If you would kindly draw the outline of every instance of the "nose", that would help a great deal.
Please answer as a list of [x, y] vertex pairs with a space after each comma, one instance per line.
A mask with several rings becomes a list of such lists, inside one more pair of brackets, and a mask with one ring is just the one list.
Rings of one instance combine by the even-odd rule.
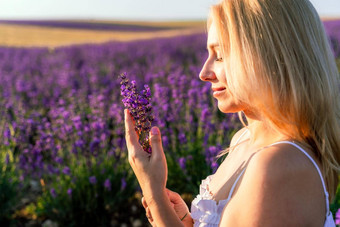
[[206, 61], [201, 70], [200, 75], [199, 73], [199, 78], [203, 81], [210, 81], [215, 79], [216, 77], [215, 73], [210, 64], [209, 61]]

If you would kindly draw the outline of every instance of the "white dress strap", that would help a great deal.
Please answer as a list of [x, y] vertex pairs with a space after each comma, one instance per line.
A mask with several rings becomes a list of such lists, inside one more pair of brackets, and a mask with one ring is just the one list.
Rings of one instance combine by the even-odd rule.
[[[240, 174], [239, 174], [230, 190], [228, 197], [227, 201], [228, 199], [228, 202], [231, 198], [231, 196], [232, 196], [237, 183], [240, 179], [246, 169], [244, 167], [242, 171]], [[242, 133], [237, 139], [235, 143], [235, 146], [239, 143], [242, 138], [249, 130], [250, 129], [246, 129], [246, 131], [245, 129], [243, 133], [242, 131]]]
[[311, 156], [303, 149], [298, 145], [290, 141], [281, 141], [274, 143], [269, 146], [272, 146], [278, 144], [290, 144], [294, 146], [304, 153], [309, 159], [313, 164], [317, 170], [321, 180], [325, 195], [326, 199], [326, 203], [327, 215], [328, 216], [330, 211], [329, 208], [329, 195], [327, 191], [323, 177], [320, 170], [318, 166]]
[[[245, 168], [244, 168], [237, 178], [232, 186], [231, 190], [230, 191], [227, 199], [228, 201], [230, 200], [234, 190], [240, 178], [243, 174], [245, 170]], [[245, 129], [247, 130], [243, 130], [245, 131], [241, 133], [243, 134], [240, 135], [235, 143], [236, 146], [240, 141], [243, 136], [249, 131], [249, 129]]]
[[234, 190], [239, 180], [245, 171], [245, 168], [244, 168], [237, 178], [232, 186], [231, 190], [230, 190], [227, 200], [228, 202], [230, 200]]

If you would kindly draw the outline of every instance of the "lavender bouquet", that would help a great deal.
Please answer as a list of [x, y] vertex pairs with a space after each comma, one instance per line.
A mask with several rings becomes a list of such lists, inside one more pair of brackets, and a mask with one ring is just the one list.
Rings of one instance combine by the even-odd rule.
[[119, 75], [121, 88], [121, 94], [123, 97], [122, 101], [125, 107], [128, 108], [131, 114], [135, 121], [135, 129], [138, 133], [139, 137], [139, 141], [143, 148], [147, 153], [152, 153], [151, 147], [149, 141], [149, 134], [151, 127], [152, 121], [153, 123], [154, 118], [152, 114], [152, 108], [150, 103], [151, 99], [151, 93], [150, 89], [148, 85], [144, 85], [144, 88], [141, 93], [138, 93], [136, 85], [136, 81], [132, 81], [130, 82], [127, 78], [125, 73]]

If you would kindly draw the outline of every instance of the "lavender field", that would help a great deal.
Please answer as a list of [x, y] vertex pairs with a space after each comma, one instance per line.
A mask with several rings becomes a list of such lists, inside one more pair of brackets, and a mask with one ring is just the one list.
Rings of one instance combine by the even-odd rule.
[[335, 56], [339, 57], [340, 55], [340, 20], [328, 20], [330, 21], [325, 21], [324, 24], [326, 31], [328, 35], [334, 51]]
[[[119, 74], [125, 72], [129, 78], [135, 80], [141, 90], [145, 83], [151, 87], [152, 102], [155, 118], [154, 124], [160, 127], [163, 137], [163, 146], [167, 157], [169, 171], [168, 188], [182, 193], [183, 198], [188, 202], [197, 194], [201, 180], [217, 168], [220, 160], [215, 159], [216, 154], [228, 145], [232, 134], [242, 126], [235, 115], [226, 115], [219, 112], [210, 91], [210, 86], [201, 82], [197, 76], [207, 55], [205, 33], [188, 36], [120, 43], [114, 42], [97, 45], [76, 45], [54, 49], [44, 48], [22, 48], [0, 47], [0, 131], [1, 135], [0, 140], [0, 226], [37, 226], [52, 221], [62, 226], [141, 226], [147, 226], [144, 209], [140, 205], [141, 194], [127, 159], [127, 152], [124, 139], [123, 110], [120, 94]], [[332, 35], [332, 45], [339, 62], [340, 55], [339, 44], [339, 20], [337, 25], [326, 25], [328, 34]], [[332, 206], [333, 215], [340, 206], [340, 196]]]

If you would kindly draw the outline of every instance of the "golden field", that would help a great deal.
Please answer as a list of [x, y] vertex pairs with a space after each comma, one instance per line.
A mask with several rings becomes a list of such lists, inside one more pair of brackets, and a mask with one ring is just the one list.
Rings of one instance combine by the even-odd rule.
[[[205, 22], [197, 21], [187, 22], [114, 22], [119, 24], [162, 27], [167, 29], [156, 31], [125, 31], [80, 29], [59, 28], [55, 27], [49, 27], [26, 25], [9, 24], [1, 23], [0, 26], [0, 46], [27, 47], [53, 47], [70, 45], [74, 44], [95, 43], [101, 43], [111, 41], [130, 41], [134, 40], [167, 37], [197, 33], [205, 31]], [[111, 21], [100, 21], [100, 23], [114, 23]], [[95, 22], [87, 21], [90, 23], [97, 23]]]

